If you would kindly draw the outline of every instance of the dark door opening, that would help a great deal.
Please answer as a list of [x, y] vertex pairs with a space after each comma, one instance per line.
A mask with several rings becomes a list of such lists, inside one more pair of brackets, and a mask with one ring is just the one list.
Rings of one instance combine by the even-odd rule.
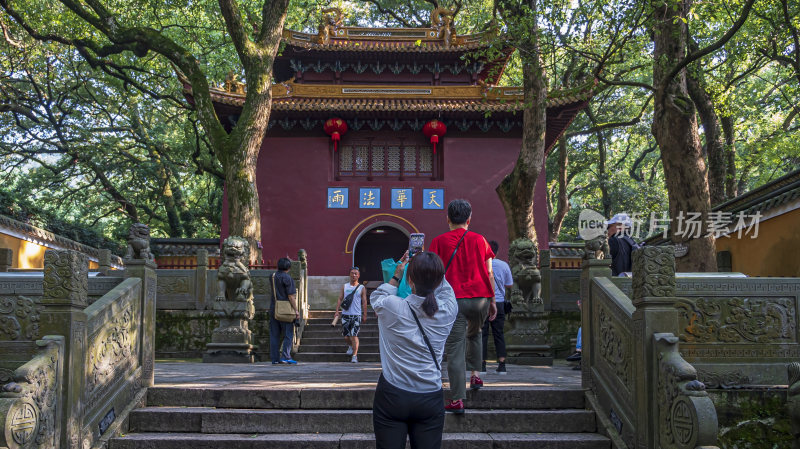
[[390, 258], [398, 260], [408, 248], [409, 237], [401, 231], [393, 227], [387, 226], [382, 226], [370, 230], [359, 239], [354, 250], [354, 263], [360, 270], [360, 279], [362, 283], [375, 281], [382, 282], [383, 278], [380, 261]]

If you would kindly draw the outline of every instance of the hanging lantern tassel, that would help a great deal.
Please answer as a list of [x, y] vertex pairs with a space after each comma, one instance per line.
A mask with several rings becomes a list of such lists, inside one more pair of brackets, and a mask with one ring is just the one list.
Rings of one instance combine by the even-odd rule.
[[339, 118], [331, 118], [326, 121], [324, 125], [324, 131], [329, 135], [334, 144], [334, 152], [338, 151], [338, 143], [341, 139], [341, 136], [347, 132], [348, 128], [346, 123], [343, 119]]
[[445, 135], [447, 131], [446, 125], [440, 121], [433, 119], [425, 124], [423, 128], [423, 132], [430, 140], [433, 146], [433, 154], [436, 155], [437, 144], [439, 141], [440, 137]]

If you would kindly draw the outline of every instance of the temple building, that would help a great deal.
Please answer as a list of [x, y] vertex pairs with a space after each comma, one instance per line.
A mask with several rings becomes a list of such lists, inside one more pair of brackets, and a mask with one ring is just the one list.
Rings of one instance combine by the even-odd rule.
[[[263, 258], [293, 256], [301, 246], [313, 257], [315, 275], [330, 276], [346, 275], [352, 265], [361, 267], [363, 281], [380, 280], [379, 260], [400, 256], [407, 247], [409, 233], [426, 233], [426, 245], [435, 236], [447, 231], [446, 206], [451, 199], [464, 198], [473, 203], [472, 229], [506, 246], [508, 234], [504, 211], [495, 189], [514, 166], [520, 150], [523, 119], [521, 88], [495, 87], [513, 50], [509, 47], [487, 58], [486, 54], [496, 34], [458, 35], [447, 12], [433, 11], [431, 28], [366, 28], [341, 26], [342, 14], [326, 15], [317, 34], [284, 30], [285, 46], [275, 62], [273, 100], [269, 126], [258, 161], [257, 174], [262, 224]], [[581, 86], [548, 94], [546, 144], [548, 151], [591, 97], [594, 81]], [[230, 78], [224, 85], [211, 91], [222, 123], [235, 123], [245, 99], [245, 85]], [[544, 171], [537, 186], [536, 212], [539, 235], [548, 235]], [[222, 237], [227, 236], [227, 212], [223, 212]], [[191, 86], [184, 82], [187, 98], [191, 99]], [[539, 243], [546, 249], [546, 238]]]

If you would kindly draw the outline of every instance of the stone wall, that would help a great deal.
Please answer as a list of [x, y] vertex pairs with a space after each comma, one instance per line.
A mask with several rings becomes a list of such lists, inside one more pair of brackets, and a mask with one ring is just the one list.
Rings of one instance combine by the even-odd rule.
[[[213, 311], [213, 300], [218, 295], [217, 269], [210, 269], [201, 249], [198, 259], [200, 265], [195, 269], [156, 269], [158, 275], [156, 324], [156, 357], [162, 358], [199, 359], [206, 349], [206, 344], [211, 341], [212, 332], [220, 323]], [[271, 277], [275, 270], [250, 270], [256, 314], [249, 323], [249, 327], [252, 332], [252, 344], [256, 345], [256, 361], [269, 361], [269, 320], [268, 311], [272, 296]], [[307, 275], [307, 265], [303, 250], [301, 260], [293, 261], [289, 273], [295, 281], [301, 312], [300, 327], [295, 334], [295, 347], [298, 343], [308, 311], [313, 307], [309, 304], [309, 291], [308, 284], [312, 282]]]

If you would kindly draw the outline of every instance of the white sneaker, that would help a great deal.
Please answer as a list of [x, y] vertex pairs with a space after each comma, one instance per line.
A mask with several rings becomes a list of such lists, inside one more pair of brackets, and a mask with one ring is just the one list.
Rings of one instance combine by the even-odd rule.
[[348, 346], [348, 348], [346, 352], [346, 355], [351, 355], [353, 354], [353, 350], [352, 346]]
[[358, 363], [358, 361], [357, 356], [352, 356], [351, 361], [351, 363]]

